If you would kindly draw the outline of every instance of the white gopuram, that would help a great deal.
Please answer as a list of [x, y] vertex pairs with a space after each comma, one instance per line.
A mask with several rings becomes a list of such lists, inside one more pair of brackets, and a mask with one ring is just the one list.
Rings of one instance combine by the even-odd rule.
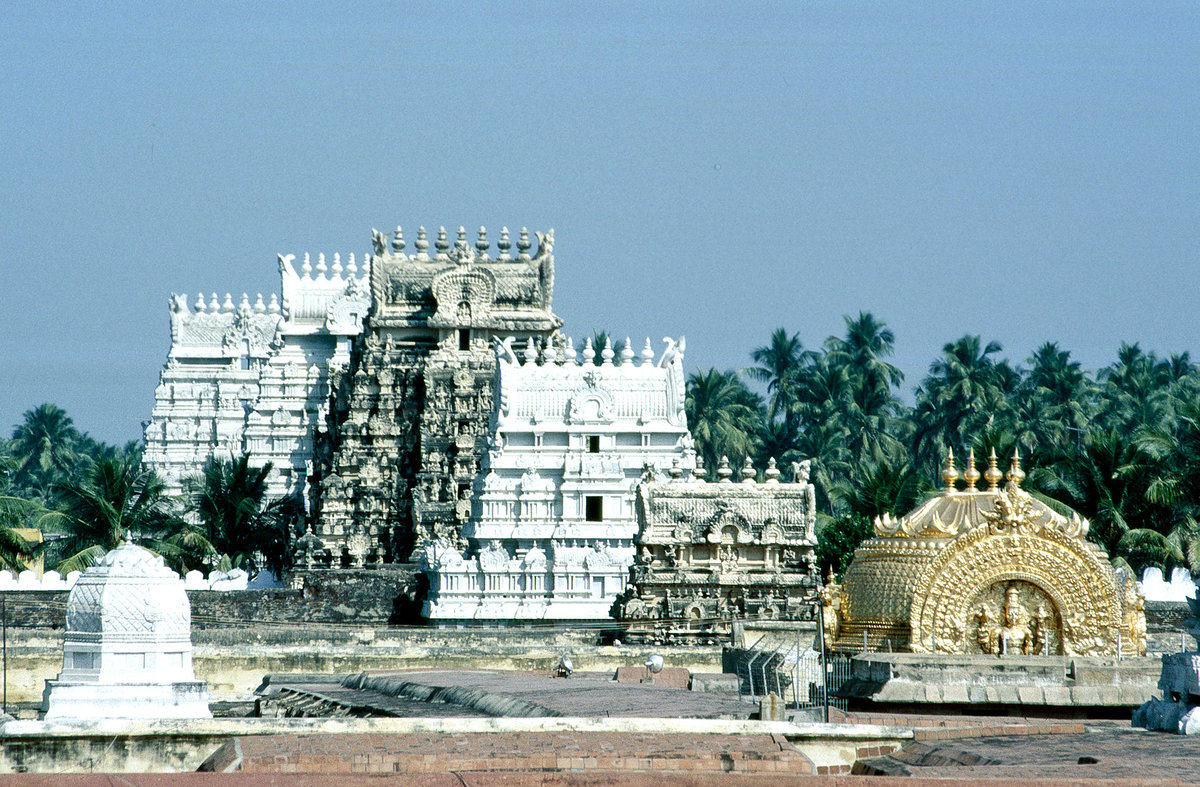
[[324, 428], [329, 392], [349, 362], [351, 341], [359, 334], [370, 304], [367, 255], [360, 271], [352, 253], [344, 267], [339, 253], [329, 267], [324, 254], [319, 255], [315, 269], [307, 253], [299, 274], [294, 267], [294, 255], [279, 256], [282, 302], [273, 293], [265, 304], [260, 293], [252, 303], [245, 293], [236, 306], [231, 296], [199, 296], [190, 309], [186, 295], [172, 295], [170, 303], [171, 348], [155, 394], [155, 405], [145, 435], [144, 464], [165, 480], [168, 494], [182, 495], [186, 478], [200, 474], [208, 458], [249, 454], [253, 465], [273, 464], [266, 494], [270, 499], [303, 492], [312, 466], [314, 432]]
[[180, 577], [164, 565], [162, 558], [127, 541], [85, 572], [76, 581], [67, 601], [63, 670], [55, 680], [47, 680], [43, 703], [46, 721], [116, 718], [150, 719], [209, 718], [207, 683], [195, 679], [192, 663], [190, 604]]
[[672, 342], [656, 363], [649, 340], [636, 356], [627, 338], [618, 356], [608, 340], [598, 355], [589, 338], [580, 361], [570, 339], [563, 350], [550, 345], [539, 350], [532, 341], [514, 351], [509, 340], [498, 347], [495, 406], [490, 423], [490, 449], [473, 490], [463, 490], [460, 511], [467, 548], [443, 542], [427, 545], [422, 563], [431, 583], [423, 614], [433, 620], [607, 619], [616, 596], [625, 589], [634, 555], [636, 487], [645, 472], [665, 479], [668, 474], [690, 476], [696, 457], [684, 414], [683, 340]]

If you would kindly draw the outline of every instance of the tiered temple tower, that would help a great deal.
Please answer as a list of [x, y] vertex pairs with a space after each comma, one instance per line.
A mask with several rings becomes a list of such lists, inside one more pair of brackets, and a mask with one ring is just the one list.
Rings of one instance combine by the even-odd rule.
[[634, 556], [636, 486], [640, 478], [690, 474], [696, 458], [684, 411], [683, 342], [671, 342], [657, 361], [649, 340], [637, 355], [627, 338], [617, 354], [608, 340], [598, 349], [587, 339], [580, 361], [572, 342], [540, 347], [528, 339], [523, 347], [508, 340], [497, 346], [497, 400], [490, 426], [491, 440], [482, 476], [476, 480], [473, 497], [461, 496], [459, 517], [470, 517], [462, 531], [470, 546], [465, 556], [455, 542], [441, 541], [424, 549], [424, 568], [431, 582], [424, 615], [434, 620], [607, 619], [614, 600], [624, 590]]
[[341, 256], [335, 253], [331, 269], [321, 253], [314, 269], [308, 254], [298, 275], [291, 255], [279, 257], [283, 302], [273, 293], [265, 304], [261, 293], [252, 303], [245, 293], [236, 307], [231, 295], [199, 297], [190, 309], [186, 295], [174, 294], [170, 301], [171, 348], [155, 394], [155, 405], [145, 435], [144, 465], [164, 478], [169, 494], [183, 495], [187, 478], [198, 475], [209, 457], [249, 454], [254, 465], [274, 464], [268, 480], [268, 497], [280, 497], [303, 492], [311, 467], [314, 426], [324, 424], [331, 376], [335, 381], [349, 361], [351, 340], [358, 334], [369, 305], [366, 271], [359, 271], [352, 253], [343, 268]]
[[298, 563], [338, 566], [403, 560], [423, 543], [436, 539], [463, 545], [458, 500], [469, 495], [486, 445], [494, 373], [493, 340], [500, 336], [545, 343], [563, 323], [552, 311], [554, 274], [553, 231], [539, 233], [536, 253], [525, 229], [520, 230], [515, 256], [507, 229], [502, 229], [494, 255], [483, 227], [472, 245], [461, 227], [453, 245], [440, 228], [431, 255], [424, 228], [419, 229], [411, 254], [399, 226], [391, 238], [375, 231], [370, 281], [372, 300], [371, 314], [331, 411], [327, 443], [317, 448], [323, 467], [316, 529], [298, 543]]

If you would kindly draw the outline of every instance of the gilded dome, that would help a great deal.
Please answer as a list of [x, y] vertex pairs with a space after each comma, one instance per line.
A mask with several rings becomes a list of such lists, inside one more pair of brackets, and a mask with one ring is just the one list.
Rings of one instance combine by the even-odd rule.
[[952, 456], [943, 475], [947, 483], [943, 492], [903, 517], [883, 516], [875, 520], [875, 536], [859, 546], [840, 586], [831, 583], [823, 593], [827, 635], [836, 649], [851, 651], [867, 646], [876, 650], [953, 653], [1059, 653], [1069, 655], [1115, 654], [1123, 636], [1127, 654], [1144, 646], [1136, 617], [1141, 612], [1133, 579], [1119, 580], [1100, 546], [1086, 540], [1088, 522], [1077, 515], [1063, 516], [1019, 487], [1024, 476], [1015, 457], [1003, 490], [993, 456], [985, 476], [989, 488], [979, 492], [973, 456], [967, 468], [968, 489], [958, 492]]

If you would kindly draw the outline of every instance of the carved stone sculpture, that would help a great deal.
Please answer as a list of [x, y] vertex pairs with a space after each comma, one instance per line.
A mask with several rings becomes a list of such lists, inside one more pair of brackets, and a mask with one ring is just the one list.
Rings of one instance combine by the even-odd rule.
[[[780, 483], [773, 460], [765, 471], [766, 483], [756, 483], [752, 469], [736, 484], [723, 475], [720, 482], [708, 483], [696, 477], [643, 480], [638, 486], [638, 556], [631, 573], [632, 585], [620, 601], [624, 619], [639, 620], [649, 608], [659, 610], [673, 637], [686, 641], [690, 633], [725, 631], [734, 617], [750, 617], [812, 620], [818, 598], [818, 583], [813, 556], [816, 543], [813, 486], [806, 482]], [[837, 591], [832, 588], [820, 600], [829, 614], [826, 620], [827, 632], [836, 634]]]
[[[438, 255], [430, 257], [424, 228], [418, 230], [415, 255], [406, 255], [400, 228], [390, 248], [382, 236], [374, 238], [369, 287], [372, 299], [367, 331], [335, 391], [327, 431], [319, 436], [317, 473], [324, 478], [339, 477], [347, 488], [341, 495], [326, 480], [316, 484], [317, 534], [326, 545], [327, 564], [337, 566], [364, 560], [397, 561], [420, 555], [425, 544], [438, 539], [463, 548], [461, 494], [472, 489], [486, 446], [495, 370], [491, 343], [499, 336], [544, 343], [562, 324], [552, 311], [553, 261], [550, 242], [542, 245], [535, 256], [510, 257], [490, 258], [484, 230], [474, 248], [466, 242], [463, 228], [452, 251], [444, 229], [438, 232]], [[365, 555], [347, 539], [356, 532], [369, 541]]]

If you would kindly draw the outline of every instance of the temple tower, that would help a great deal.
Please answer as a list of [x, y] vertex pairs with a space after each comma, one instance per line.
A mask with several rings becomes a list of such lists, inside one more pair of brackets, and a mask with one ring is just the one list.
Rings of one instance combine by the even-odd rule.
[[608, 339], [600, 349], [585, 341], [582, 364], [570, 338], [562, 348], [504, 341], [497, 346], [496, 401], [489, 430], [491, 437], [481, 476], [476, 479], [472, 496], [461, 495], [457, 510], [469, 548], [466, 555], [452, 543], [440, 542], [424, 550], [423, 567], [431, 584], [423, 615], [433, 620], [608, 619], [613, 602], [625, 588], [634, 555], [636, 486], [640, 478], [691, 475], [696, 458], [684, 411], [683, 340], [670, 340], [657, 362], [649, 338], [638, 355], [627, 337], [617, 353]]
[[145, 430], [144, 466], [160, 474], [170, 495], [179, 496], [187, 491], [186, 479], [199, 475], [208, 459], [248, 454], [253, 466], [274, 465], [267, 481], [267, 497], [278, 498], [302, 493], [312, 470], [314, 429], [324, 427], [330, 394], [349, 362], [351, 341], [358, 334], [369, 306], [368, 273], [359, 269], [354, 255], [333, 254], [331, 266], [323, 253], [313, 259], [306, 253], [298, 273], [291, 254], [278, 256], [282, 298], [272, 293], [266, 303], [260, 293], [253, 301], [244, 293], [236, 306], [232, 295], [200, 297], [190, 307], [186, 295], [172, 294], [170, 302], [171, 348], [157, 388], [151, 419]]
[[[470, 490], [480, 466], [493, 399], [493, 339], [500, 336], [545, 343], [563, 323], [552, 311], [554, 263], [552, 230], [538, 234], [536, 254], [526, 229], [521, 230], [514, 256], [507, 228], [502, 229], [494, 255], [484, 227], [472, 245], [461, 227], [453, 245], [440, 228], [431, 255], [424, 227], [419, 229], [410, 254], [399, 226], [390, 239], [376, 230], [370, 267], [371, 311], [345, 377], [341, 380], [330, 416], [327, 442], [317, 450], [324, 474], [318, 489], [319, 515], [313, 537], [322, 544], [317, 557], [333, 567], [402, 560], [423, 542], [439, 539], [462, 545], [461, 522], [456, 516], [456, 502]], [[306, 564], [314, 553], [310, 540]]]

